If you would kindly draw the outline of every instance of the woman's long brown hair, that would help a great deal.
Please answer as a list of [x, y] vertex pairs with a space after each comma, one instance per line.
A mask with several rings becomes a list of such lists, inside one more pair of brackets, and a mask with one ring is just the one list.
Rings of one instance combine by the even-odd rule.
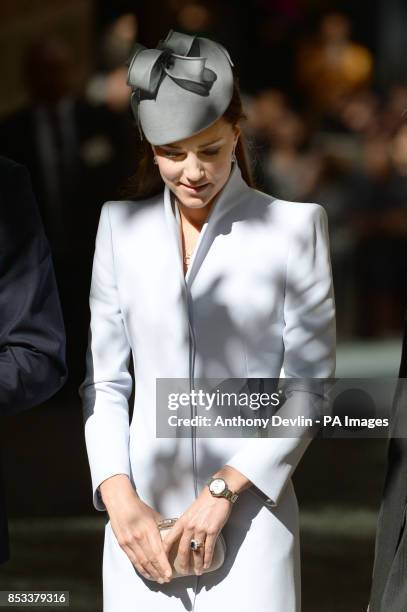
[[[131, 176], [120, 193], [120, 196], [126, 199], [137, 200], [149, 198], [162, 192], [164, 185], [157, 166], [154, 162], [154, 156], [150, 143], [145, 139], [142, 140], [138, 137], [137, 149], [138, 153], [137, 168], [135, 174]], [[250, 187], [255, 187], [254, 182], [248, 158], [246, 137], [241, 131], [235, 150], [236, 159], [242, 173], [242, 177]], [[244, 112], [237, 78], [235, 76], [232, 98], [223, 116], [226, 121], [233, 125], [237, 124], [239, 120], [248, 118]]]

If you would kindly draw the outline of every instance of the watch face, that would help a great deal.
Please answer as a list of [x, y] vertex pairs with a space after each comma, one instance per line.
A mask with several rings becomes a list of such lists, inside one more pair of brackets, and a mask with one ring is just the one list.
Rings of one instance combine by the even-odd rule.
[[217, 495], [222, 493], [226, 488], [226, 484], [224, 480], [220, 478], [216, 478], [218, 479], [213, 480], [210, 486], [210, 490], [215, 494]]

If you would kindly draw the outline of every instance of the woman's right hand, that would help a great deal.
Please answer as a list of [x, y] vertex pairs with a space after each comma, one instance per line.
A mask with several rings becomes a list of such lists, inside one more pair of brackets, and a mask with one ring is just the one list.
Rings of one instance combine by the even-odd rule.
[[127, 475], [118, 474], [102, 482], [99, 488], [110, 519], [111, 526], [119, 544], [140, 574], [149, 579], [154, 579], [160, 583], [169, 582], [172, 575], [172, 570], [163, 546], [157, 523], [162, 520], [162, 516], [139, 498]]

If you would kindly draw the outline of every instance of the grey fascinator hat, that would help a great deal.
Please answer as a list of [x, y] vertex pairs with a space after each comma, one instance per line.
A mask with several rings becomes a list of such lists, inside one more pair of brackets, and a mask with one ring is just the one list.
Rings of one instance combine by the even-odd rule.
[[160, 145], [181, 140], [203, 130], [223, 115], [231, 100], [233, 93], [233, 84], [232, 61], [227, 51], [222, 45], [204, 37], [192, 36], [171, 30], [166, 38], [158, 43], [156, 48], [150, 50], [137, 42], [130, 60], [127, 83], [132, 88], [131, 107], [142, 137], [142, 132], [151, 144]]

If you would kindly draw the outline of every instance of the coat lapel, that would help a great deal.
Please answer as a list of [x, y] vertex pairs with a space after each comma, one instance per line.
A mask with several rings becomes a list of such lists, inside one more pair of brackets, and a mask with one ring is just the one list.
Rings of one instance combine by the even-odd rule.
[[191, 260], [190, 265], [184, 279], [183, 269], [182, 252], [181, 221], [177, 206], [174, 213], [170, 189], [166, 184], [164, 192], [164, 203], [166, 216], [179, 264], [178, 268], [186, 286], [190, 289], [195, 279], [216, 236], [220, 219], [228, 212], [239, 202], [241, 195], [251, 189], [242, 178], [240, 169], [237, 163], [234, 164], [227, 182], [218, 195], [206, 221], [203, 226]]
[[170, 235], [170, 241], [173, 246], [173, 253], [176, 260], [176, 266], [178, 273], [181, 277], [182, 285], [185, 285], [183, 272], [182, 249], [182, 245], [180, 231], [180, 224], [174, 213], [170, 189], [165, 184], [164, 195], [164, 206], [165, 216]]

